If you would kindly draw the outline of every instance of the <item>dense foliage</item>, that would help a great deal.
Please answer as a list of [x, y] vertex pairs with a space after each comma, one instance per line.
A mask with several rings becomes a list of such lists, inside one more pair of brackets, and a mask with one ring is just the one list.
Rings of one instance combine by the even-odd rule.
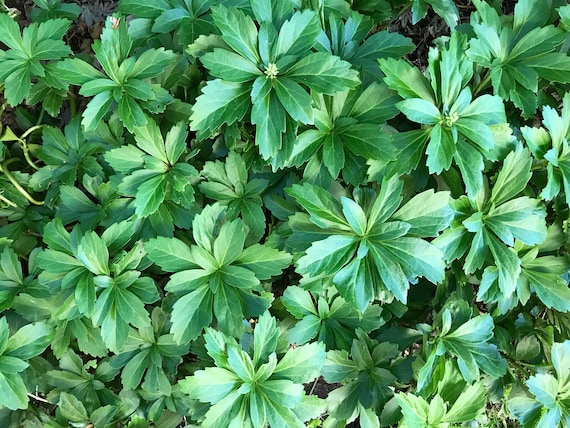
[[[56, 0], [35, 0], [30, 23], [0, 0], [0, 84], [2, 125], [0, 141], [0, 427], [283, 427], [345, 427], [353, 421], [363, 427], [570, 427], [570, 7], [565, 0], [519, 0], [509, 12], [500, 0], [456, 4], [451, 0], [121, 0], [88, 54], [71, 49], [68, 32], [82, 8]], [[421, 28], [439, 16], [445, 31], [423, 48], [393, 29], [406, 19]]]

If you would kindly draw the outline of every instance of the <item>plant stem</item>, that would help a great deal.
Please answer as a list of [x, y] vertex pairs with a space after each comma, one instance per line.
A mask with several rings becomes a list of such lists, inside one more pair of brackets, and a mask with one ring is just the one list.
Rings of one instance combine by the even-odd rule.
[[478, 94], [489, 86], [489, 82], [491, 81], [491, 76], [490, 72], [487, 71], [486, 75], [482, 81], [476, 87], [473, 92], [473, 97], [477, 96]]
[[31, 203], [38, 205], [43, 205], [45, 201], [38, 201], [33, 198], [20, 184], [11, 174], [8, 169], [8, 165], [20, 159], [16, 158], [10, 158], [2, 163], [0, 167], [0, 172], [3, 172], [5, 175], [19, 192]]

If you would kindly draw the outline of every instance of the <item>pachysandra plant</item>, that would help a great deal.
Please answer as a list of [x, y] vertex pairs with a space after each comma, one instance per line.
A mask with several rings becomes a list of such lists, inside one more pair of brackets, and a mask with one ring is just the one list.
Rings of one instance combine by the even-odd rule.
[[509, 408], [523, 427], [570, 426], [570, 373], [569, 369], [570, 349], [570, 341], [566, 340], [562, 343], [556, 343], [552, 346], [551, 357], [553, 372], [537, 373], [526, 380], [526, 386], [533, 397], [521, 394], [512, 394], [508, 401]]
[[0, 61], [3, 65], [0, 74], [0, 82], [5, 88], [3, 92], [6, 99], [12, 106], [18, 105], [26, 98], [31, 103], [42, 101], [43, 108], [53, 116], [57, 116], [67, 89], [67, 83], [60, 75], [57, 69], [58, 60], [68, 57], [72, 53], [70, 48], [62, 39], [68, 30], [71, 23], [68, 19], [58, 19], [50, 20], [40, 23], [33, 23], [21, 32], [18, 23], [5, 14], [0, 14], [0, 42], [7, 46], [9, 50], [0, 50]]
[[155, 224], [160, 222], [161, 217], [168, 217], [173, 223], [178, 206], [186, 211], [191, 209], [195, 198], [192, 180], [198, 180], [198, 172], [195, 167], [187, 162], [186, 147], [187, 129], [181, 124], [177, 124], [171, 127], [164, 138], [159, 127], [153, 120], [149, 119], [145, 126], [133, 128], [135, 144], [124, 145], [106, 152], [104, 158], [118, 174], [114, 178], [118, 184], [116, 188], [119, 194], [129, 197], [134, 197], [134, 213], [140, 218], [145, 218], [156, 214]]
[[27, 389], [21, 374], [29, 365], [28, 360], [42, 353], [49, 345], [52, 336], [52, 332], [46, 324], [42, 323], [29, 324], [24, 326], [17, 330], [14, 334], [10, 334], [9, 326], [5, 317], [1, 317], [0, 322], [0, 388], [2, 392], [0, 399], [0, 405], [12, 410], [27, 408], [29, 399], [27, 393]]
[[314, 295], [310, 292], [300, 287], [288, 287], [281, 298], [281, 302], [293, 316], [300, 320], [287, 332], [287, 340], [298, 345], [305, 344], [316, 338], [325, 344], [328, 350], [336, 349], [349, 350], [353, 341], [356, 337], [356, 328], [368, 333], [379, 328], [385, 322], [381, 316], [381, 307], [375, 304], [368, 306], [365, 312], [361, 313], [348, 303], [333, 290], [323, 295]]
[[406, 371], [399, 366], [404, 360], [397, 360], [400, 353], [397, 345], [387, 342], [380, 343], [371, 339], [361, 330], [357, 330], [356, 336], [351, 345], [350, 354], [345, 350], [332, 350], [328, 352], [323, 371], [323, 377], [329, 382], [340, 382], [342, 386], [330, 393], [327, 399], [329, 403], [331, 421], [327, 420], [327, 427], [339, 427], [343, 426], [359, 417], [360, 423], [369, 426], [379, 426], [379, 417], [388, 402], [393, 396], [393, 387], [399, 380], [399, 375]]
[[[471, 15], [471, 25], [476, 37], [470, 40], [470, 46], [466, 53], [470, 60], [488, 70], [482, 80], [482, 87], [490, 81], [495, 94], [505, 100], [511, 100], [522, 112], [523, 116], [528, 118], [536, 112], [540, 81], [568, 83], [570, 79], [570, 59], [566, 53], [559, 50], [565, 42], [567, 31], [552, 24], [558, 16], [549, 13], [535, 14], [538, 9], [550, 7], [546, 0], [519, 0], [514, 9], [513, 19], [508, 21], [501, 20], [498, 13], [487, 3], [480, 0], [472, 1], [478, 12]], [[558, 2], [561, 7], [565, 2]]]
[[385, 162], [395, 159], [396, 152], [392, 143], [392, 135], [388, 132], [383, 132], [383, 125], [398, 113], [394, 105], [398, 97], [383, 84], [372, 83], [364, 89], [360, 87], [352, 91], [338, 92], [333, 96], [319, 94], [314, 96], [315, 107], [314, 111], [315, 127], [300, 132], [285, 164], [299, 167], [306, 164], [304, 175], [309, 177], [314, 169], [323, 166], [334, 181], [341, 175], [346, 182], [357, 185], [366, 180], [366, 160], [381, 160]]
[[570, 427], [570, 233], [570, 6], [566, 0], [465, 1], [439, 0], [132, 0], [85, 2], [58, 0], [0, 1], [0, 427], [160, 427], [341, 428], [351, 424], [369, 428], [491, 427], [562, 428]]
[[49, 247], [39, 255], [38, 265], [42, 270], [38, 280], [55, 294], [59, 294], [62, 306], [58, 308], [58, 318], [71, 320], [83, 316], [91, 318], [94, 325], [101, 327], [102, 338], [109, 349], [118, 353], [128, 340], [130, 325], [142, 328], [150, 325], [150, 318], [145, 306], [158, 300], [158, 291], [152, 278], [142, 275], [137, 268], [142, 264], [145, 253], [140, 242], [127, 251], [120, 252], [135, 232], [132, 222], [117, 223], [99, 236], [93, 230], [83, 233], [78, 226], [69, 233], [58, 219], [46, 226], [44, 238]]
[[238, 8], [219, 6], [212, 10], [214, 22], [221, 32], [221, 38], [226, 47], [217, 47], [201, 56], [200, 60], [216, 79], [208, 81], [201, 96], [197, 98], [190, 121], [192, 130], [197, 131], [198, 138], [205, 138], [218, 131], [223, 124], [229, 125], [244, 118], [250, 109], [250, 122], [256, 126], [255, 142], [262, 157], [268, 159], [277, 156], [284, 143], [284, 133], [295, 133], [290, 123], [314, 124], [314, 118], [311, 97], [307, 88], [319, 93], [331, 95], [335, 92], [354, 88], [360, 83], [357, 72], [350, 68], [350, 64], [327, 52], [311, 52], [321, 30], [317, 14], [309, 10], [291, 12], [295, 4], [290, 3], [288, 8], [277, 8], [272, 12], [270, 0], [252, 2], [251, 6], [259, 28], [253, 19]]
[[410, 283], [416, 281], [418, 277], [424, 277], [435, 283], [443, 280], [445, 266], [442, 252], [423, 237], [436, 237], [439, 232], [447, 227], [453, 215], [448, 205], [449, 192], [434, 192], [429, 190], [419, 194], [401, 206], [403, 182], [396, 176], [382, 183], [378, 195], [370, 189], [362, 189], [361, 193], [355, 192], [356, 200], [341, 196], [340, 202], [322, 188], [308, 183], [295, 185], [287, 191], [311, 214], [308, 220], [323, 230], [324, 239], [312, 243], [305, 253], [297, 262], [297, 272], [309, 277], [332, 277], [332, 281], [342, 297], [363, 313], [374, 299], [390, 303], [394, 298], [405, 304]]
[[177, 59], [176, 54], [163, 48], [145, 50], [139, 57], [130, 56], [133, 46], [133, 42], [124, 19], [108, 17], [100, 39], [93, 44], [93, 51], [104, 72], [104, 74], [88, 63], [79, 58], [69, 59], [58, 64], [58, 73], [71, 84], [81, 86], [79, 94], [87, 97], [93, 96], [83, 114], [82, 124], [86, 131], [94, 130], [105, 116], [115, 107], [124, 126], [131, 132], [137, 127], [144, 127], [148, 120], [148, 114], [164, 112], [166, 106], [174, 100], [173, 96], [158, 84], [149, 82], [149, 80], [158, 76], [167, 67]]
[[411, 153], [406, 153], [409, 157], [396, 165], [400, 173], [407, 173], [416, 167], [424, 147], [427, 158], [426, 163], [431, 173], [439, 174], [449, 169], [453, 162], [459, 170], [468, 196], [473, 199], [483, 184], [484, 160], [496, 160], [494, 131], [492, 127], [507, 125], [503, 101], [500, 97], [487, 94], [475, 98], [468, 84], [473, 76], [473, 63], [465, 56], [466, 38], [454, 32], [450, 39], [447, 49], [430, 51], [430, 63], [428, 68], [429, 80], [424, 77], [419, 70], [403, 60], [386, 59], [380, 61], [381, 69], [386, 75], [385, 81], [389, 87], [397, 91], [404, 100], [396, 104], [401, 112], [410, 120], [422, 125], [422, 130], [410, 131], [398, 137], [400, 144], [410, 147]]
[[[214, 360], [215, 366], [200, 370], [180, 382], [182, 390], [191, 397], [212, 404], [202, 423], [203, 427], [236, 426], [246, 426], [261, 427], [268, 425], [278, 428], [305, 427], [304, 421], [316, 416], [325, 408], [317, 397], [306, 395], [302, 384], [314, 380], [319, 374], [325, 359], [325, 351], [323, 343], [313, 343], [283, 350], [279, 343], [280, 332], [275, 319], [267, 311], [258, 319], [251, 343], [244, 349], [244, 343], [239, 344], [222, 333], [208, 328], [204, 336], [208, 353]], [[302, 372], [295, 369], [302, 366]]]
[[567, 205], [570, 207], [570, 93], [565, 93], [561, 111], [559, 115], [555, 109], [549, 106], [544, 106], [542, 113], [544, 128], [539, 128], [526, 126], [520, 129], [527, 145], [536, 159], [547, 163], [547, 183], [539, 195], [545, 200], [549, 201], [556, 197], [563, 191]]
[[534, 246], [542, 243], [547, 236], [547, 232], [544, 209], [539, 200], [526, 196], [518, 196], [526, 187], [531, 177], [531, 169], [532, 159], [528, 150], [519, 145], [517, 149], [507, 156], [490, 191], [486, 185], [481, 189], [474, 201], [464, 196], [452, 202], [456, 215], [450, 227], [433, 241], [445, 253], [446, 261], [452, 261], [466, 255], [462, 268], [466, 274], [472, 274], [480, 269], [484, 269], [478, 296], [486, 301], [483, 297], [487, 295], [500, 296], [499, 310], [504, 313], [507, 309], [500, 306], [507, 304], [517, 289], [517, 281], [521, 272], [521, 261], [514, 247], [515, 239], [526, 245]]
[[230, 219], [240, 217], [248, 228], [248, 236], [247, 241], [254, 243], [259, 241], [264, 234], [266, 227], [265, 216], [263, 211], [261, 194], [265, 191], [269, 183], [267, 179], [259, 178], [249, 179], [246, 164], [243, 158], [232, 150], [227, 156], [225, 164], [219, 161], [213, 162], [206, 162], [201, 173], [207, 180], [199, 184], [199, 189], [203, 194], [211, 199], [216, 200], [227, 207], [226, 214]]
[[272, 295], [262, 289], [260, 280], [267, 280], [279, 274], [290, 264], [291, 256], [285, 253], [260, 244], [255, 244], [245, 247], [246, 231], [242, 219], [226, 220], [226, 207], [218, 204], [205, 207], [193, 220], [192, 231], [195, 244], [189, 246], [184, 242], [176, 238], [155, 238], [147, 242], [145, 246], [149, 258], [167, 272], [174, 272], [164, 290], [179, 296], [173, 306], [171, 332], [178, 344], [196, 339], [205, 327], [210, 326], [215, 319], [217, 326], [228, 335], [239, 337], [243, 330], [242, 322], [244, 318], [258, 316], [270, 307]]

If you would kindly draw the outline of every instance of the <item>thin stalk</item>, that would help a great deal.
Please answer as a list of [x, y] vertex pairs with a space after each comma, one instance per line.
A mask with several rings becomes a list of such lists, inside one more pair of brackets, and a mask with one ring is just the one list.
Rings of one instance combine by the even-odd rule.
[[0, 201], [1, 201], [12, 207], [16, 208], [19, 206], [13, 202], [5, 197], [0, 193]]
[[10, 158], [2, 163], [0, 168], [0, 172], [3, 172], [5, 175], [19, 192], [31, 203], [37, 205], [43, 205], [45, 201], [38, 201], [33, 198], [20, 184], [11, 174], [8, 169], [8, 165], [19, 160], [18, 158]]
[[71, 115], [71, 117], [74, 117], [75, 116], [77, 111], [76, 108], [76, 98], [74, 93], [70, 90], [67, 91], [69, 103]]
[[491, 80], [491, 75], [488, 71], [485, 77], [477, 86], [474, 90], [473, 93], [473, 97], [475, 97], [482, 91], [488, 87]]
[[43, 120], [44, 114], [45, 114], [45, 110], [43, 107], [40, 112], [40, 114], [36, 123], [36, 126], [40, 125]]
[[30, 152], [28, 146], [27, 147], [26, 137], [36, 130], [41, 128], [44, 126], [42, 125], [37, 125], [30, 128], [20, 137], [20, 141], [23, 151], [24, 157], [27, 162], [33, 169], [38, 170], [40, 169], [33, 161], [30, 156]]

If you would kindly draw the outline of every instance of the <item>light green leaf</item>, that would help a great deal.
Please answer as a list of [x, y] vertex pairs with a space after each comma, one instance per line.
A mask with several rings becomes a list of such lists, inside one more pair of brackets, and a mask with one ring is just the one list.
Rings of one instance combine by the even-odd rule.
[[419, 69], [404, 61], [391, 58], [385, 58], [378, 61], [382, 71], [386, 76], [384, 82], [392, 89], [398, 92], [401, 97], [405, 99], [412, 98], [420, 98], [435, 105], [433, 90]]
[[365, 213], [362, 209], [357, 203], [350, 199], [345, 197], [341, 197], [342, 210], [345, 217], [353, 230], [359, 235], [364, 235], [367, 229], [367, 221]]
[[106, 245], [103, 239], [97, 235], [93, 230], [85, 234], [81, 239], [77, 249], [77, 259], [81, 261], [85, 267], [94, 274], [99, 275], [109, 275], [110, 271], [108, 266], [109, 260], [109, 253]]
[[374, 282], [371, 276], [371, 268], [368, 263], [366, 258], [360, 258], [356, 257], [334, 275], [333, 282], [340, 294], [345, 300], [353, 305], [359, 312], [365, 312], [369, 305], [374, 298]]
[[210, 324], [212, 320], [212, 305], [213, 307], [212, 296], [208, 284], [207, 284], [178, 299], [174, 304], [172, 314], [172, 326], [170, 330], [177, 344], [186, 343], [196, 339], [202, 331], [202, 329]]
[[431, 129], [430, 139], [426, 151], [427, 157], [427, 165], [431, 173], [439, 174], [441, 171], [449, 169], [454, 155], [456, 151], [455, 143], [452, 136], [451, 131], [438, 124], [437, 124]]
[[256, 49], [257, 43], [257, 29], [253, 20], [240, 9], [234, 7], [228, 8], [222, 6], [218, 6], [212, 9], [212, 17], [217, 28], [221, 31], [224, 41], [233, 49], [242, 56], [250, 61], [254, 64], [260, 63], [260, 59]]
[[498, 205], [518, 195], [526, 186], [531, 176], [530, 167], [531, 169], [532, 159], [528, 150], [518, 146], [516, 150], [509, 153], [503, 162], [503, 166], [498, 175], [495, 184], [492, 189], [491, 196], [491, 201]]
[[415, 122], [423, 124], [436, 124], [440, 119], [440, 110], [432, 103], [419, 98], [410, 98], [399, 102], [397, 106], [401, 112], [405, 114], [408, 119]]
[[322, 150], [323, 162], [326, 167], [333, 178], [337, 178], [341, 170], [345, 165], [345, 154], [342, 140], [334, 133], [326, 136], [322, 142]]
[[195, 372], [193, 376], [187, 377], [179, 382], [183, 392], [187, 394], [192, 398], [200, 400], [202, 402], [208, 402], [214, 404], [218, 402], [228, 395], [238, 384], [239, 378], [232, 372], [223, 368], [213, 367], [209, 367], [204, 370], [199, 370]]
[[443, 418], [442, 422], [455, 423], [466, 422], [476, 419], [480, 412], [484, 409], [486, 402], [486, 391], [484, 386], [480, 383], [476, 383], [468, 386], [465, 391], [462, 392]]
[[163, 137], [158, 126], [154, 120], [148, 120], [145, 126], [134, 128], [135, 139], [138, 147], [147, 153], [165, 163], [168, 163], [168, 159], [165, 150]]
[[90, 101], [82, 115], [83, 118], [81, 122], [85, 131], [91, 131], [95, 130], [104, 116], [109, 112], [110, 108], [114, 101], [111, 92], [107, 91], [98, 94]]
[[263, 159], [268, 159], [276, 155], [282, 147], [282, 135], [286, 129], [286, 112], [276, 94], [272, 91], [267, 94], [264, 98], [254, 102], [251, 112], [251, 123], [256, 125], [256, 134], [255, 142]]
[[0, 372], [0, 404], [11, 410], [24, 409], [28, 408], [28, 400], [26, 387], [20, 376], [16, 374], [7, 374]]
[[280, 78], [274, 79], [273, 85], [276, 94], [279, 100], [289, 115], [295, 120], [305, 124], [313, 124], [313, 113], [311, 96], [297, 83], [293, 80], [285, 77]]
[[275, 54], [276, 56], [295, 55], [305, 54], [313, 47], [321, 30], [319, 20], [316, 14], [312, 11], [307, 9], [302, 12], [298, 11], [292, 15], [290, 19], [284, 22], [280, 29]]
[[338, 91], [343, 91], [347, 89], [354, 89], [359, 85], [360, 81], [356, 70], [351, 69], [351, 64], [327, 53], [321, 52], [315, 52], [304, 57], [296, 63], [287, 71], [286, 76], [318, 92], [331, 95]]
[[226, 49], [214, 48], [213, 52], [209, 52], [200, 58], [200, 60], [213, 76], [220, 78], [227, 82], [232, 82], [241, 83], [254, 80], [258, 76], [263, 74], [256, 64], [245, 58], [233, 52]]
[[352, 257], [357, 248], [358, 242], [356, 238], [352, 236], [333, 235], [323, 240], [313, 243], [304, 256], [299, 259], [298, 264], [298, 273], [307, 274], [313, 276], [318, 276], [324, 274], [334, 274], [346, 264]]
[[219, 233], [214, 242], [213, 249], [213, 254], [220, 266], [229, 265], [241, 254], [244, 246], [246, 235], [241, 220], [237, 219], [233, 221], [224, 223], [221, 227]]
[[254, 337], [254, 351], [253, 364], [257, 367], [262, 363], [266, 362], [270, 354], [274, 353], [277, 347], [279, 336], [279, 330], [276, 326], [276, 320], [267, 311], [259, 317], [255, 328]]
[[167, 272], [178, 272], [187, 269], [193, 268], [198, 266], [192, 258], [192, 254], [188, 246], [183, 242], [176, 238], [157, 237], [152, 239], [145, 243], [145, 249], [149, 258]]
[[209, 134], [215, 131], [225, 123], [229, 125], [233, 124], [236, 120], [240, 120], [245, 116], [250, 104], [250, 99], [249, 95], [251, 88], [240, 83], [230, 82], [226, 82], [220, 79], [208, 81], [207, 85], [202, 90], [202, 94], [197, 98], [193, 108], [193, 112], [190, 118], [190, 126], [193, 131], [198, 131], [199, 138], [203, 139], [209, 136]]
[[436, 237], [440, 231], [446, 228], [449, 224], [453, 217], [453, 212], [449, 206], [450, 192], [435, 192], [431, 189], [415, 196], [397, 211], [392, 218], [396, 220], [404, 221], [411, 226], [407, 233], [425, 237]]
[[47, 325], [42, 322], [36, 322], [38, 323], [28, 324], [18, 329], [9, 339], [3, 355], [14, 357], [24, 360], [27, 360], [40, 354], [48, 347], [53, 337], [52, 331]]
[[329, 228], [334, 227], [348, 229], [348, 225], [342, 213], [342, 208], [336, 199], [333, 198], [331, 194], [320, 187], [307, 183], [300, 185], [296, 184], [286, 190], [288, 194], [295, 198], [311, 215], [311, 221], [318, 226], [322, 228]]

